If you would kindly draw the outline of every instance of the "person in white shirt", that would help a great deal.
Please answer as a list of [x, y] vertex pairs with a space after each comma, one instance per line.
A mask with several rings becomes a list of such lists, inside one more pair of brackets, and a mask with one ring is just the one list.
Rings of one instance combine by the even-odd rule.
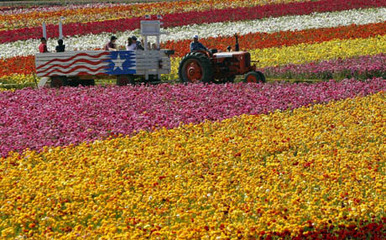
[[135, 41], [131, 38], [128, 38], [128, 42], [126, 46], [126, 50], [130, 51], [135, 50], [137, 49], [137, 45]]

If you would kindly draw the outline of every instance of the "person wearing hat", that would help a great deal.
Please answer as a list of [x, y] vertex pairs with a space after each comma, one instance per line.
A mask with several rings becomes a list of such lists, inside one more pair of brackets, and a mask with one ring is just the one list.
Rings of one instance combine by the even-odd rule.
[[203, 44], [198, 41], [198, 35], [194, 35], [193, 38], [193, 42], [191, 42], [190, 46], [190, 50], [193, 51], [203, 50], [206, 51], [208, 50]]
[[104, 50], [109, 51], [117, 51], [117, 47], [115, 43], [117, 39], [117, 37], [113, 36], [110, 38], [110, 42], [109, 42], [105, 45]]

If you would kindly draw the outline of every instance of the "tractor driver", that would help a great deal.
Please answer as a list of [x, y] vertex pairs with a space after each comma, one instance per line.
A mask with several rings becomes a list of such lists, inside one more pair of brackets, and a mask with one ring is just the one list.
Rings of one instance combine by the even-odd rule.
[[201, 50], [208, 51], [208, 50], [203, 44], [198, 41], [198, 35], [194, 35], [193, 38], [193, 42], [191, 42], [190, 46], [190, 50], [193, 51]]

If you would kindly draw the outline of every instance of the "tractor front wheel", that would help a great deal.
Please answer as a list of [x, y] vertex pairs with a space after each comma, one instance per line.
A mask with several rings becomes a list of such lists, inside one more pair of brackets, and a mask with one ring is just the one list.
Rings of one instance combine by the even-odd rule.
[[179, 77], [181, 82], [186, 83], [196, 83], [203, 82], [207, 83], [213, 81], [213, 70], [211, 62], [209, 58], [205, 54], [198, 52], [191, 52], [184, 56], [180, 63], [179, 68]]
[[265, 77], [263, 73], [259, 71], [252, 71], [248, 73], [247, 73], [244, 78], [244, 82], [249, 83], [255, 83], [262, 82], [262, 83], [266, 82], [266, 81]]

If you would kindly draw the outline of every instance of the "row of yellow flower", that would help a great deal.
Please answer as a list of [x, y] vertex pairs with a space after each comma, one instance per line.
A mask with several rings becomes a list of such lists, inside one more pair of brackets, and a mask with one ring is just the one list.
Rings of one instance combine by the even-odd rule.
[[383, 195], [384, 185], [385, 125], [384, 117], [386, 100], [385, 91], [375, 95], [301, 108], [295, 110], [255, 116], [245, 115], [215, 123], [207, 122], [196, 125], [183, 125], [176, 129], [169, 130], [163, 129], [153, 132], [141, 132], [132, 137], [126, 137], [63, 148], [46, 149], [41, 153], [27, 152], [22, 155], [14, 154], [5, 159], [1, 159], [0, 172], [0, 231], [2, 237], [24, 237], [66, 239], [80, 237], [94, 239], [101, 235], [105, 238], [118, 237], [135, 239], [147, 236], [212, 239], [216, 237], [246, 237], [274, 231], [281, 232], [289, 229], [294, 236], [301, 230], [317, 229], [324, 225], [357, 224], [356, 220], [379, 220], [383, 215], [386, 202]]
[[121, 5], [111, 6], [110, 4], [102, 5], [98, 7], [93, 6], [81, 8], [63, 8], [53, 9], [48, 8], [47, 11], [30, 11], [26, 13], [20, 13], [5, 15], [0, 15], [0, 30], [36, 26], [40, 26], [43, 21], [47, 23], [58, 24], [58, 20], [60, 16], [65, 17], [65, 23], [93, 22], [126, 18], [139, 17], [147, 15], [152, 15], [165, 14], [194, 11], [203, 11], [213, 9], [219, 9], [245, 7], [250, 7], [269, 4], [296, 2], [305, 2], [309, 0], [253, 0], [249, 1], [241, 0], [201, 0], [197, 1], [193, 0], [187, 1], [178, 1], [154, 3], [145, 3], [126, 5]]
[[[335, 40], [312, 44], [303, 43], [298, 45], [258, 49], [250, 50], [252, 60], [257, 62], [256, 64], [258, 68], [262, 68], [270, 66], [284, 65], [289, 63], [296, 64], [309, 63], [307, 62], [319, 61], [342, 58], [343, 59], [356, 56], [373, 55], [386, 52], [386, 35], [364, 39], [363, 38], [344, 40]], [[169, 79], [178, 79], [178, 69], [181, 58], [172, 58], [172, 68], [170, 76], [169, 74]]]
[[13, 90], [14, 90], [15, 87], [19, 88], [26, 87], [30, 87], [36, 85], [38, 81], [40, 81], [41, 80], [32, 74], [24, 75], [26, 74], [14, 74], [12, 75], [6, 76], [2, 76], [0, 79], [0, 91]]
[[[38, 81], [38, 79], [33, 76], [35, 75], [29, 74], [12, 74], [14, 75], [5, 76], [1, 77], [1, 82], [5, 84], [10, 83], [21, 84], [32, 83], [36, 81], [34, 80]], [[1, 88], [1, 83], [0, 86]]]

